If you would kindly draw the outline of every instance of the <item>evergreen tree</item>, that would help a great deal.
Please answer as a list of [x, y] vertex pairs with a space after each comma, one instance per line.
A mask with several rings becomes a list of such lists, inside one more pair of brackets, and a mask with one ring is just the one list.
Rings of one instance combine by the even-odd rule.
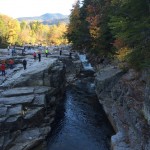
[[109, 17], [110, 0], [100, 0], [102, 1], [97, 0], [93, 0], [87, 7], [87, 10], [88, 14], [87, 19], [89, 23], [89, 27], [91, 38], [92, 49], [94, 53], [96, 53], [100, 55], [104, 55], [106, 56], [113, 53], [112, 44], [114, 39], [113, 38], [108, 25]]
[[111, 19], [109, 24], [111, 28], [112, 32], [116, 38], [121, 38], [126, 45], [131, 49], [131, 51], [127, 58], [128, 62], [133, 66], [137, 68], [146, 67], [150, 65], [150, 49], [149, 51], [150, 43], [150, 37], [149, 39], [150, 31], [150, 11], [149, 7], [150, 5], [149, 1], [145, 0], [129, 0], [131, 1], [125, 0], [112, 0], [112, 8]]
[[75, 48], [79, 47], [80, 43], [80, 35], [81, 37], [80, 28], [81, 24], [80, 17], [80, 4], [79, 0], [74, 4], [72, 11], [71, 12], [70, 18], [70, 22], [67, 28], [67, 35], [66, 35], [70, 43], [72, 43], [74, 48]]
[[79, 7], [79, 1], [77, 2], [72, 11], [70, 18], [70, 23], [68, 27], [68, 35], [69, 41], [73, 42], [73, 46], [83, 49], [86, 49], [86, 51], [98, 54], [107, 56], [110, 53], [112, 53], [112, 46], [113, 40], [108, 24], [109, 17], [108, 16], [108, 10], [110, 6], [110, 0], [100, 0], [102, 1], [96, 0], [84, 0], [81, 7]]

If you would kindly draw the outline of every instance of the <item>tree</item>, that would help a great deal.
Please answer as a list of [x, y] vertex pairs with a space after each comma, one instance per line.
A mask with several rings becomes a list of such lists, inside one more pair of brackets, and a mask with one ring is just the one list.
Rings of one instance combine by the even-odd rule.
[[0, 34], [1, 42], [1, 43], [7, 45], [8, 43], [11, 44], [15, 44], [18, 38], [18, 35], [20, 31], [20, 25], [18, 21], [11, 18], [5, 15], [0, 15], [0, 30], [1, 36]]
[[80, 8], [79, 1], [74, 6], [70, 16], [70, 23], [68, 27], [68, 35], [69, 41], [71, 41], [72, 42], [74, 47], [80, 48], [82, 49], [86, 49], [86, 51], [94, 53], [101, 55], [105, 55], [106, 56], [113, 53], [112, 45], [114, 38], [113, 38], [110, 30], [108, 25], [109, 15], [108, 16], [110, 5], [110, 0], [100, 0], [102, 1], [96, 0], [84, 0], [82, 5]]
[[112, 32], [116, 38], [121, 38], [126, 45], [131, 49], [131, 51], [128, 55], [127, 60], [133, 67], [140, 68], [150, 66], [150, 53], [149, 48], [150, 44], [150, 40], [149, 36], [150, 32], [150, 8], [149, 10], [150, 3], [146, 0], [129, 0], [131, 1], [123, 0], [112, 0], [112, 10], [111, 17], [109, 25], [112, 31]]
[[80, 17], [80, 4], [79, 0], [73, 5], [73, 9], [71, 10], [71, 14], [69, 20], [70, 18], [70, 22], [67, 28], [67, 33], [66, 35], [70, 43], [72, 43], [74, 48], [79, 47], [80, 43], [81, 45], [80, 40], [81, 36], [80, 29], [81, 24]]
[[104, 0], [98, 1], [99, 0], [94, 0], [89, 5], [88, 4], [86, 8], [87, 12], [87, 15], [86, 20], [88, 21], [89, 25], [89, 31], [91, 36], [91, 40], [92, 48], [93, 52], [98, 54], [107, 56], [110, 53], [112, 53], [112, 43], [114, 39], [113, 39], [112, 35], [108, 26], [109, 17], [108, 15], [110, 6], [110, 2], [109, 0], [103, 1]]
[[67, 29], [66, 24], [64, 23], [59, 23], [61, 24], [50, 26], [50, 27], [48, 35], [48, 39], [50, 46], [51, 44], [54, 45], [67, 44], [68, 43], [67, 39], [64, 35]]
[[10, 20], [8, 23], [8, 32], [6, 36], [7, 36], [7, 39], [8, 43], [13, 44], [15, 44], [17, 42], [19, 33], [20, 31], [20, 25], [18, 21], [16, 20]]

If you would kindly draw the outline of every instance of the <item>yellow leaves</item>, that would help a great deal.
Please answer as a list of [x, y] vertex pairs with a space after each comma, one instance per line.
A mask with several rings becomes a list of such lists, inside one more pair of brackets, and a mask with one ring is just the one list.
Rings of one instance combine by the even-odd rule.
[[2, 31], [3, 39], [7, 40], [5, 42], [13, 44], [15, 43], [18, 37], [18, 33], [20, 32], [20, 25], [18, 21], [13, 19], [9, 17], [4, 15], [0, 15], [0, 22], [3, 24], [1, 24], [3, 29]]
[[40, 43], [44, 43], [45, 45], [53, 43], [57, 45], [64, 44], [68, 43], [68, 42], [64, 35], [66, 33], [67, 27], [65, 23], [59, 23], [61, 24], [51, 26], [45, 25], [37, 21], [35, 21], [28, 23], [24, 21], [20, 23], [16, 20], [7, 16], [3, 15], [0, 15], [0, 36], [2, 43], [7, 43], [14, 44], [16, 43], [21, 45], [24, 43], [33, 43], [31, 44]]
[[92, 37], [95, 39], [99, 37], [100, 35], [100, 27], [91, 27], [89, 31], [90, 31], [91, 38]]
[[122, 47], [124, 48], [120, 48], [117, 53], [116, 57], [117, 57], [119, 61], [124, 61], [126, 56], [130, 53], [131, 53], [131, 49], [130, 49], [127, 47]]
[[85, 19], [89, 22], [89, 30], [91, 37], [95, 39], [99, 37], [100, 35], [99, 19], [99, 15], [94, 15], [96, 16], [89, 16]]
[[87, 7], [87, 11], [89, 15], [86, 17], [86, 20], [89, 24], [89, 30], [91, 37], [95, 39], [99, 37], [100, 35], [100, 28], [99, 24], [100, 20], [100, 16], [97, 14], [96, 13], [96, 7], [92, 6], [93, 5], [88, 5]]
[[58, 45], [63, 44], [67, 44], [68, 42], [66, 38], [65, 39], [64, 34], [65, 34], [67, 30], [67, 25], [65, 23], [61, 23], [56, 26], [56, 25], [50, 27], [49, 33], [48, 36], [48, 41], [53, 44]]

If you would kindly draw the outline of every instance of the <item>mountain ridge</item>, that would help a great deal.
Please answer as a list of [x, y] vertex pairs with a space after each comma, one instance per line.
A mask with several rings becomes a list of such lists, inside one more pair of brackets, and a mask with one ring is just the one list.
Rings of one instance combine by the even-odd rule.
[[21, 22], [22, 21], [32, 22], [33, 21], [38, 21], [44, 24], [50, 25], [55, 24], [59, 24], [57, 23], [63, 22], [68, 23], [69, 21], [69, 17], [68, 15], [64, 15], [60, 13], [46, 13], [40, 16], [28, 17], [20, 17], [16, 19]]

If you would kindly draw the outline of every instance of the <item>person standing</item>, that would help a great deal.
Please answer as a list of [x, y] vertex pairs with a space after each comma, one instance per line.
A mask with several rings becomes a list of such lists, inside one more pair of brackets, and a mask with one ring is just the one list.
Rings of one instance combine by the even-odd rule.
[[9, 62], [10, 69], [13, 69], [14, 62], [13, 59], [10, 59]]
[[22, 52], [22, 56], [25, 55], [25, 47], [23, 47]]
[[12, 47], [11, 51], [13, 57], [14, 55], [14, 49]]
[[72, 58], [72, 52], [70, 50], [69, 57]]
[[38, 51], [38, 55], [39, 63], [41, 60], [41, 53], [42, 52]]
[[14, 52], [15, 54], [16, 52], [16, 46], [15, 44], [13, 48]]
[[33, 53], [34, 60], [36, 60], [36, 52]]
[[48, 49], [45, 50], [46, 58], [48, 55]]
[[8, 52], [8, 56], [9, 54], [10, 48], [9, 44], [7, 48]]
[[27, 61], [24, 59], [22, 63], [23, 63], [24, 71], [26, 69]]
[[60, 50], [60, 55], [62, 55], [62, 50]]
[[2, 63], [1, 66], [2, 76], [5, 76], [6, 72], [5, 73], [6, 66], [5, 68], [5, 63]]

